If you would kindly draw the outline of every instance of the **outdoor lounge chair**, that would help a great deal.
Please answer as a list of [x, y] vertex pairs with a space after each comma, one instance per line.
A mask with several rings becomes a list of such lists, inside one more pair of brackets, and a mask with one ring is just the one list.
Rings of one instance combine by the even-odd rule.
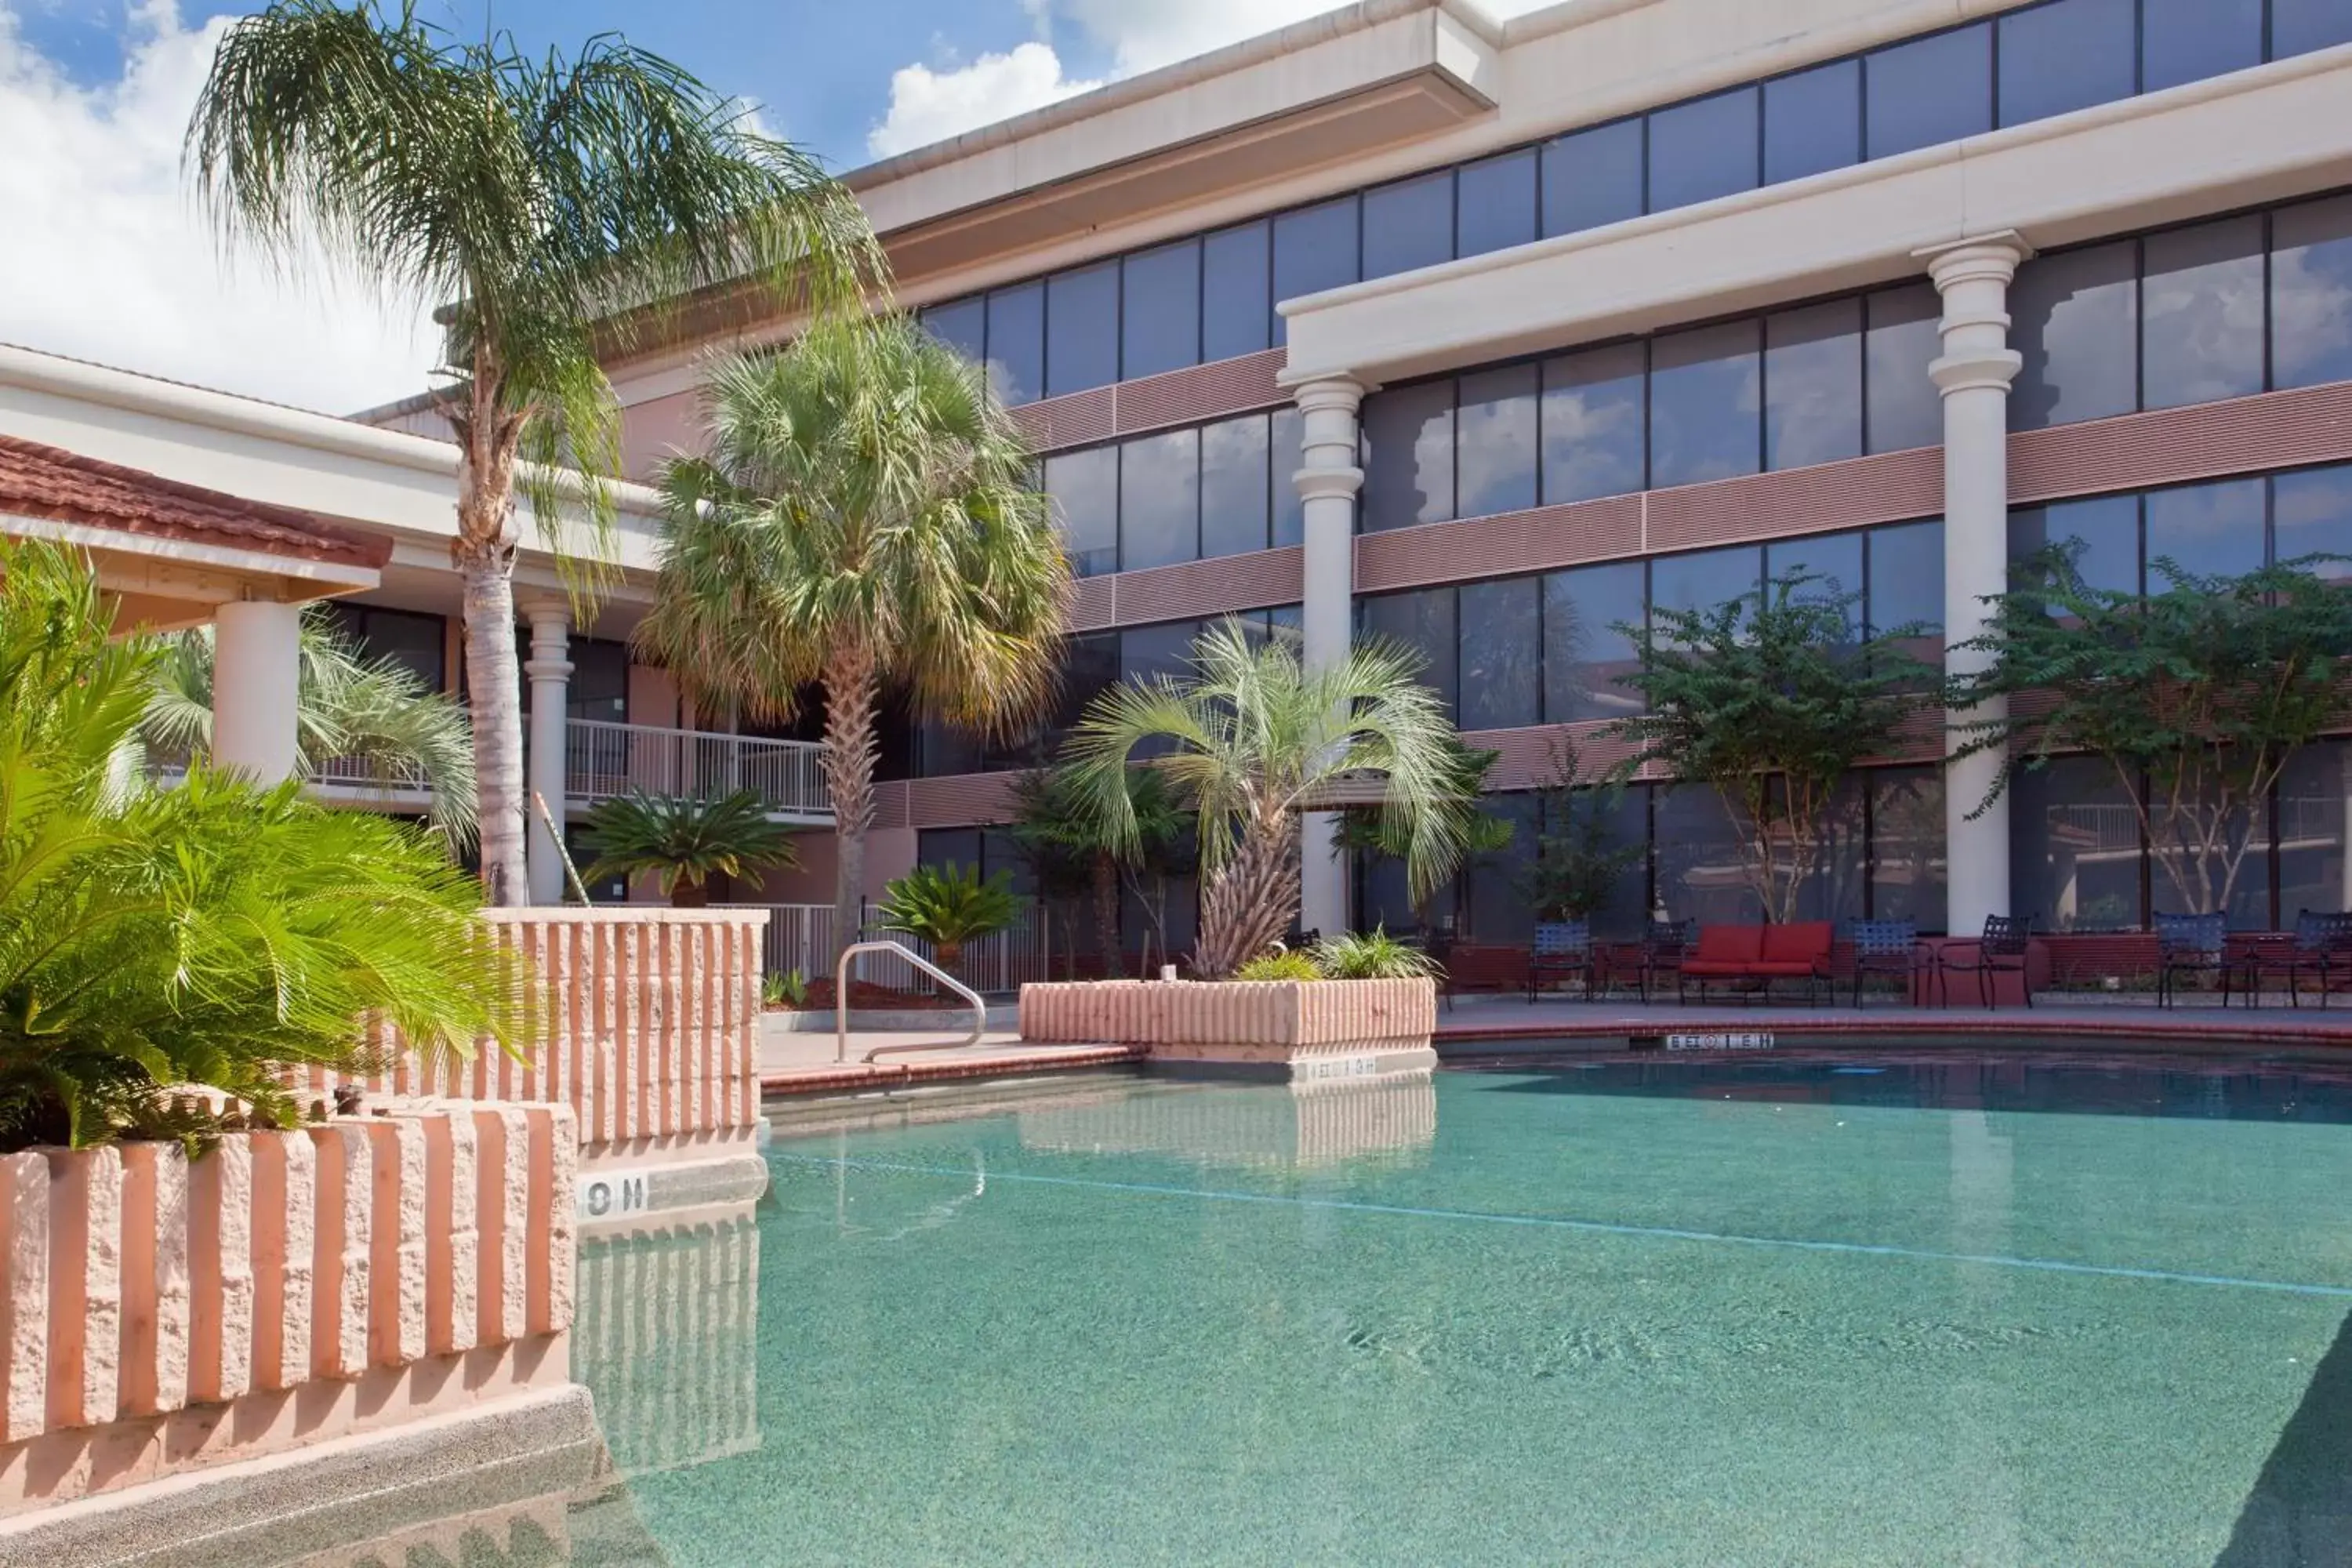
[[1953, 973], [1973, 973], [1978, 977], [1981, 1005], [1990, 1009], [1994, 999], [1994, 977], [2013, 972], [2018, 977], [2026, 1007], [2032, 1007], [2027, 964], [2032, 923], [2032, 917], [1987, 916], [1980, 940], [1951, 943], [1939, 952], [1937, 968], [1941, 1001], [1949, 1005], [1948, 979]]
[[1861, 1008], [1864, 980], [1870, 975], [1885, 975], [1899, 980], [1906, 1002], [1910, 999], [1915, 977], [1919, 971], [1921, 956], [1916, 923], [1908, 920], [1855, 921], [1851, 928], [1853, 949], [1853, 997], [1855, 1008]]
[[1636, 959], [1635, 979], [1641, 1001], [1647, 1005], [1654, 991], [1666, 976], [1675, 978], [1679, 994], [1683, 983], [1682, 971], [1695, 940], [1696, 922], [1654, 921], [1643, 940]]
[[1528, 974], [1528, 997], [1531, 1005], [1547, 985], [1573, 977], [1581, 979], [1588, 1001], [1596, 994], [1596, 954], [1588, 921], [1539, 923], [1535, 929]]
[[2158, 1005], [2161, 1008], [2176, 1005], [2179, 976], [2210, 973], [2220, 978], [2221, 1005], [2227, 1007], [2231, 986], [2232, 966], [2227, 955], [2229, 933], [2226, 914], [2157, 914], [2153, 919], [2158, 943]]
[[1696, 952], [1681, 965], [1685, 982], [1697, 981], [1702, 1002], [1710, 981], [1745, 986], [1754, 983], [1746, 994], [1769, 996], [1773, 980], [1801, 979], [1808, 983], [1808, 994], [1829, 976], [1829, 962], [1834, 940], [1834, 926], [1829, 921], [1763, 926], [1709, 926], [1701, 928]]
[[2352, 913], [2299, 911], [2291, 939], [2260, 943], [2250, 949], [2244, 958], [2244, 982], [2249, 1005], [2259, 1005], [2263, 980], [2279, 976], [2286, 981], [2292, 1006], [2300, 1007], [2300, 983], [2306, 975], [2317, 980], [2320, 1008], [2325, 1010], [2331, 979], [2352, 976]]

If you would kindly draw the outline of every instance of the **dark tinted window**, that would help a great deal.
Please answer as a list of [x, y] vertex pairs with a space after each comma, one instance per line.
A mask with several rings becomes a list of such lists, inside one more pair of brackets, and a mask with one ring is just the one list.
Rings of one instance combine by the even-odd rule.
[[1045, 380], [1045, 285], [1039, 281], [992, 292], [987, 300], [989, 370], [1000, 400], [1008, 405], [1026, 403], [1041, 396]]
[[2136, 496], [2106, 496], [2014, 511], [2010, 518], [2011, 559], [2022, 560], [2049, 546], [2071, 543], [2080, 547], [2075, 568], [2085, 586], [2126, 593], [2140, 591], [2138, 518], [2140, 503]]
[[1542, 231], [1548, 237], [1574, 233], [1641, 216], [1644, 209], [1643, 121], [1635, 118], [1570, 134], [1547, 144], [1541, 153]]
[[1211, 557], [1265, 549], [1269, 539], [1268, 419], [1262, 414], [1207, 426], [1201, 430], [1202, 500], [1202, 555]]
[[1195, 240], [1130, 255], [1124, 260], [1121, 321], [1123, 352], [1121, 376], [1130, 380], [1194, 364], [1201, 357], [1201, 247]]
[[1705, 614], [1758, 591], [1761, 582], [1761, 551], [1753, 545], [1658, 558], [1651, 563], [1651, 603], [1661, 610], [1688, 610]]
[[2000, 17], [2000, 121], [2002, 125], [2020, 124], [2132, 96], [2135, 90], [2135, 0], [2056, 0]]
[[2272, 58], [2282, 58], [2352, 41], [2352, 0], [2273, 0]]
[[1991, 28], [1980, 24], [1874, 52], [1865, 60], [1867, 152], [1871, 158], [1886, 157], [1983, 132], [1992, 125]]
[[1276, 408], [1271, 416], [1270, 444], [1272, 448], [1273, 544], [1276, 548], [1300, 545], [1303, 541], [1303, 503], [1297, 488], [1295, 477], [1303, 466], [1303, 418], [1296, 405]]
[[2111, 766], [2095, 758], [2061, 758], [2042, 768], [2020, 771], [2015, 780], [2011, 807], [2012, 908], [2035, 914], [2038, 929], [2059, 931], [2126, 930], [2139, 924], [2141, 858], [2130, 800]]
[[1442, 172], [1367, 191], [1363, 198], [1363, 277], [1375, 279], [1452, 259], [1454, 222], [1452, 171]]
[[1759, 353], [1761, 323], [1750, 319], [1660, 337], [1653, 342], [1650, 385], [1651, 484], [1657, 489], [1755, 473], [1760, 466]]
[[1933, 284], [1875, 292], [1866, 300], [1866, 449], [1874, 454], [1942, 444], [1943, 438], [1941, 395], [1929, 375], [1928, 367], [1940, 353], [1940, 299]]
[[1053, 501], [1075, 574], [1082, 577], [1118, 571], [1118, 451], [1108, 447], [1049, 457], [1045, 461], [1045, 489]]
[[1545, 363], [1542, 416], [1542, 501], [1553, 504], [1637, 492], [1645, 487], [1646, 344], [1633, 342], [1564, 356]]
[[2279, 211], [2273, 219], [2272, 302], [2274, 384], [2282, 389], [2352, 379], [2352, 197], [2338, 197]]
[[[1795, 590], [1795, 601], [1801, 603], [1831, 603], [1864, 593], [1864, 544], [1861, 533], [1849, 532], [1776, 541], [1767, 546], [1764, 567], [1766, 589], [1777, 594], [1776, 583], [1793, 574], [1816, 579]], [[1859, 636], [1864, 614], [1864, 606], [1858, 602], [1848, 606], [1850, 634]]]
[[1273, 317], [1269, 289], [1269, 226], [1261, 222], [1209, 235], [1202, 240], [1202, 358], [1205, 363], [1261, 351], [1270, 346]]
[[1367, 532], [1451, 519], [1454, 515], [1454, 382], [1444, 380], [1381, 392], [1365, 399], [1362, 415], [1366, 478], [1361, 494], [1362, 527]]
[[2137, 407], [2136, 245], [2129, 241], [2034, 259], [2021, 268], [2011, 292], [2011, 342], [2024, 362], [2009, 400], [2011, 428], [2031, 429], [2123, 414]]
[[1752, 188], [1759, 183], [1758, 89], [1749, 87], [1651, 113], [1648, 211], [1665, 211]]
[[1047, 283], [1047, 334], [1046, 395], [1056, 395], [1113, 383], [1118, 379], [1118, 264], [1114, 261], [1053, 277]]
[[[1273, 284], [1276, 301], [1286, 301], [1358, 280], [1358, 201], [1353, 195], [1278, 216], [1274, 223]], [[1277, 320], [1275, 341], [1286, 342], [1286, 335]]]
[[2189, 575], [2237, 575], [2261, 569], [2266, 559], [2266, 488], [2263, 479], [2249, 479], [2155, 491], [2146, 497], [2146, 558], [2148, 564], [2147, 588], [2161, 593], [2171, 583], [2156, 566], [2160, 559], [2169, 559]]
[[1538, 237], [1537, 192], [1538, 153], [1531, 149], [1465, 164], [1459, 171], [1456, 198], [1456, 255], [1469, 257], [1530, 242]]
[[446, 624], [441, 616], [352, 603], [347, 600], [329, 600], [321, 607], [326, 619], [344, 639], [354, 645], [368, 662], [393, 661], [415, 675], [427, 691], [440, 693], [446, 689]]
[[919, 863], [940, 870], [951, 866], [979, 871], [982, 866], [982, 830], [975, 827], [924, 830], [918, 835]]
[[919, 313], [919, 321], [936, 339], [953, 347], [976, 363], [985, 360], [986, 300], [976, 296], [926, 309]]
[[1467, 374], [1461, 378], [1457, 423], [1456, 513], [1463, 517], [1476, 517], [1530, 508], [1538, 503], [1538, 367], [1527, 364]]
[[628, 719], [629, 649], [624, 642], [574, 636], [570, 640], [569, 658], [573, 666], [566, 689], [568, 713], [571, 718], [622, 721]]
[[2142, 90], [2150, 92], [2258, 64], [2263, 58], [2263, 0], [2142, 0]]
[[1766, 467], [1776, 469], [1801, 467], [1860, 456], [1863, 448], [1863, 348], [1861, 300], [1846, 299], [1767, 317], [1764, 389], [1766, 397]]
[[1916, 624], [1940, 630], [1944, 617], [1944, 561], [1942, 523], [1937, 521], [1875, 529], [1869, 536], [1866, 614], [1873, 633]]
[[1454, 589], [1446, 587], [1371, 597], [1362, 600], [1362, 629], [1368, 637], [1381, 639], [1403, 647], [1419, 656], [1422, 665], [1420, 679], [1442, 697], [1452, 713], [1457, 690], [1457, 629]]
[[1621, 624], [1639, 627], [1645, 620], [1645, 572], [1643, 563], [1635, 560], [1552, 574], [1543, 580], [1545, 719], [1555, 723], [1622, 717], [1641, 710], [1640, 695], [1617, 680], [1638, 667], [1632, 636], [1615, 628]]
[[1479, 942], [1526, 943], [1532, 940], [1535, 914], [1523, 890], [1524, 868], [1533, 861], [1538, 827], [1540, 798], [1526, 792], [1488, 795], [1484, 807], [1488, 815], [1514, 825], [1509, 841], [1500, 849], [1473, 857], [1465, 868], [1465, 889], [1469, 935]]
[[1764, 86], [1764, 179], [1769, 184], [1854, 164], [1862, 157], [1861, 63], [1847, 59], [1768, 82]]
[[2273, 482], [2273, 560], [2282, 563], [2314, 554], [2336, 555], [2347, 558], [2312, 568], [2326, 577], [2352, 576], [2352, 468], [2337, 467], [2276, 476]]
[[1120, 510], [1120, 568], [1129, 571], [1193, 560], [1199, 555], [1199, 440], [1197, 431], [1180, 430], [1126, 442], [1121, 448]]
[[2264, 286], [2263, 223], [2252, 216], [2153, 236], [2145, 240], [2141, 303], [2143, 405], [2155, 409], [2261, 393], [2264, 388]]
[[1460, 589], [1461, 673], [1460, 727], [1465, 730], [1504, 729], [1540, 722], [1539, 580], [1528, 576], [1508, 580], [1466, 584]]

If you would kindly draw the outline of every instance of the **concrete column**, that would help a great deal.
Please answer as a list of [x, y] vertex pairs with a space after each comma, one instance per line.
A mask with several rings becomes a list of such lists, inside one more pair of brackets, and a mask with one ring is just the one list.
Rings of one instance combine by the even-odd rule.
[[[1304, 561], [1301, 655], [1307, 669], [1328, 668], [1346, 661], [1352, 645], [1355, 501], [1365, 477], [1360, 465], [1359, 413], [1367, 387], [1351, 378], [1339, 377], [1310, 381], [1294, 389], [1301, 415], [1303, 466], [1294, 478], [1303, 502]], [[1349, 926], [1345, 858], [1333, 844], [1337, 813], [1307, 813], [1303, 826], [1301, 925], [1331, 935]]]
[[299, 765], [298, 715], [299, 671], [299, 607], [296, 605], [246, 601], [222, 604], [215, 612], [212, 757], [215, 765], [239, 771], [259, 783], [274, 784], [294, 774]]
[[[2011, 231], [1921, 251], [1943, 300], [1942, 354], [1929, 369], [1943, 398], [1945, 434], [1945, 633], [1948, 648], [1980, 635], [1990, 617], [1985, 599], [2005, 591], [2008, 569], [2008, 399], [2022, 357], [2009, 346], [2008, 288], [2031, 249]], [[2007, 794], [1976, 816], [2000, 773], [2000, 758], [1988, 752], [1947, 762], [1945, 781], [1949, 931], [1958, 935], [1979, 931], [1987, 916], [2014, 913], [2011, 907], [2010, 800]], [[1961, 674], [1986, 662], [1980, 654], [1947, 653], [1950, 669]], [[1980, 713], [1948, 713], [1948, 721], [2002, 717], [2002, 709], [1989, 708]]]
[[[565, 801], [568, 700], [570, 614], [562, 600], [534, 600], [522, 606], [531, 629], [530, 654], [523, 668], [530, 687], [526, 780], [528, 789], [545, 802], [548, 811], [562, 822]], [[566, 879], [561, 850], [536, 805], [527, 802], [527, 871], [531, 902], [541, 905], [561, 904], [565, 898]]]

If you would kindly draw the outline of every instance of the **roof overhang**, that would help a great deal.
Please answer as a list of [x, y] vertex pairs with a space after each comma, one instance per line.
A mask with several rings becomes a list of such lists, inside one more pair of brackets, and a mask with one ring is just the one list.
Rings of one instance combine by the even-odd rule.
[[250, 600], [299, 604], [375, 589], [382, 574], [373, 568], [306, 559], [243, 547], [199, 542], [0, 510], [0, 534], [58, 542], [87, 553], [102, 591], [116, 603], [117, 626], [163, 631], [208, 622], [220, 604]]

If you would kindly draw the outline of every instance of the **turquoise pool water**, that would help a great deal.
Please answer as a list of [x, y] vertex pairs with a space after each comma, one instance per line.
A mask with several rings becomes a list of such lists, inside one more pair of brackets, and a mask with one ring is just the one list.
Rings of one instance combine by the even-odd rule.
[[[773, 1187], [748, 1234], [625, 1244], [584, 1270], [581, 1357], [626, 1469], [629, 1535], [673, 1564], [934, 1563], [2298, 1564], [2352, 1561], [2352, 1081], [2291, 1067], [2192, 1062], [1981, 1062], [1946, 1053], [1811, 1060], [1591, 1062], [1306, 1090], [1115, 1079], [995, 1103], [868, 1113], [772, 1145]], [[628, 1258], [681, 1247], [682, 1289], [730, 1302], [669, 1331]]]

